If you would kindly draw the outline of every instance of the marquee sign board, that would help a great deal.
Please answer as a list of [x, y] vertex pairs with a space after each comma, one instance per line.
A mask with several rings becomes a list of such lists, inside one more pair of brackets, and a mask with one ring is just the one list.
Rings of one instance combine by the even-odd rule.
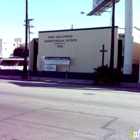
[[46, 64], [44, 65], [70, 65], [70, 57], [45, 57], [44, 63]]
[[[100, 15], [108, 9], [112, 7], [112, 2], [113, 4], [112, 0], [93, 0], [93, 10], [91, 12], [87, 14], [88, 16], [95, 15]], [[115, 0], [115, 3], [119, 2], [121, 0]]]
[[47, 71], [56, 71], [56, 65], [44, 65], [44, 70]]

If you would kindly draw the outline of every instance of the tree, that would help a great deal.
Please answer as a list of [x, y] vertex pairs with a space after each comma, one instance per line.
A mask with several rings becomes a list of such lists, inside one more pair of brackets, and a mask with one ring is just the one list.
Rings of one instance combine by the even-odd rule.
[[[24, 57], [25, 55], [25, 46], [21, 46], [16, 48], [15, 48], [13, 52], [13, 56]], [[27, 49], [27, 58], [29, 55], [29, 49]]]

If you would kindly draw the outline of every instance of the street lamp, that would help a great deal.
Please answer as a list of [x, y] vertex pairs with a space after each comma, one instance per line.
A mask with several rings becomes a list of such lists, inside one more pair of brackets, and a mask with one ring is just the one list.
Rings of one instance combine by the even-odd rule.
[[[88, 14], [82, 11], [81, 10], [81, 14], [85, 14], [88, 15]], [[96, 16], [102, 16], [98, 14], [95, 14], [97, 15], [93, 15]]]
[[24, 52], [25, 52], [24, 60], [23, 73], [22, 78], [28, 78], [27, 64], [27, 53], [28, 39], [28, 0], [26, 0], [25, 3], [25, 10], [26, 8], [25, 12], [26, 10], [25, 17], [26, 20], [25, 21], [26, 25], [25, 23], [26, 26], [25, 27], [25, 48]]

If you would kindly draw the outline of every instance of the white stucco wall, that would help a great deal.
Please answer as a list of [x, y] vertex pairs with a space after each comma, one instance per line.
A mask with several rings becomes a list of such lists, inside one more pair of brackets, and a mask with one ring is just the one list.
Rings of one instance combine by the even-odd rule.
[[[95, 68], [102, 65], [102, 55], [100, 51], [102, 49], [102, 45], [104, 44], [107, 51], [105, 54], [105, 60], [104, 64], [109, 64], [110, 60], [111, 32], [111, 28], [107, 27], [102, 28], [83, 29], [65, 30], [57, 31], [39, 32], [39, 41], [38, 64], [37, 64], [40, 69], [41, 57], [44, 55], [48, 57], [70, 57], [71, 61], [70, 66], [70, 72], [84, 72], [88, 73], [93, 72], [93, 68]], [[117, 62], [118, 44], [118, 28], [115, 28], [115, 44], [114, 59], [114, 63], [115, 67], [117, 66]], [[68, 67], [66, 66], [57, 66], [57, 71], [64, 71], [68, 69]], [[73, 39], [73, 41], [67, 41], [67, 39]], [[55, 40], [59, 41], [62, 40], [61, 42], [56, 42]], [[65, 36], [69, 36], [70, 37], [65, 37]], [[43, 66], [41, 69], [43, 70]], [[57, 37], [62, 37], [60, 38]], [[56, 43], [61, 43], [59, 44]]]
[[2, 57], [9, 57], [13, 52], [13, 51], [16, 47], [16, 45], [13, 45], [16, 43], [12, 40], [8, 39], [0, 39], [0, 52]]
[[34, 56], [34, 39], [30, 42], [29, 47], [29, 69], [32, 70], [33, 70], [33, 66], [34, 60], [33, 62]]

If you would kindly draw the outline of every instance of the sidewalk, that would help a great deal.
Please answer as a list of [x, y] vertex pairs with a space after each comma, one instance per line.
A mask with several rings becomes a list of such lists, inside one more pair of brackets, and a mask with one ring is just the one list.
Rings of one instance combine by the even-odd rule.
[[65, 83], [69, 84], [73, 84], [84, 85], [92, 86], [93, 85], [93, 81], [89, 80], [83, 80], [71, 79], [67, 79], [67, 80], [63, 78], [54, 78], [42, 77], [38, 78], [40, 77], [30, 77], [29, 75], [28, 79], [22, 79], [21, 76], [12, 76], [4, 75], [0, 75], [0, 79], [15, 80], [22, 80], [27, 81], [25, 80], [30, 81], [38, 81], [50, 83], [56, 83], [67, 84]]
[[[30, 77], [29, 75], [28, 79], [22, 79], [21, 76], [12, 76], [4, 75], [0, 75], [0, 79], [15, 80], [20, 80], [27, 81], [25, 80], [30, 81], [38, 81], [50, 83], [54, 83], [67, 84], [83, 85], [88, 86], [92, 86], [96, 87], [93, 85], [93, 81], [91, 80], [84, 80], [70, 79], [66, 79], [68, 80], [60, 78], [56, 78], [40, 77], [41, 78], [37, 77]], [[108, 87], [110, 86], [103, 86], [101, 87], [114, 88], [112, 87], [119, 88], [127, 88], [140, 89], [140, 83], [121, 83], [121, 85], [112, 86]], [[100, 87], [102, 86], [97, 86]]]

